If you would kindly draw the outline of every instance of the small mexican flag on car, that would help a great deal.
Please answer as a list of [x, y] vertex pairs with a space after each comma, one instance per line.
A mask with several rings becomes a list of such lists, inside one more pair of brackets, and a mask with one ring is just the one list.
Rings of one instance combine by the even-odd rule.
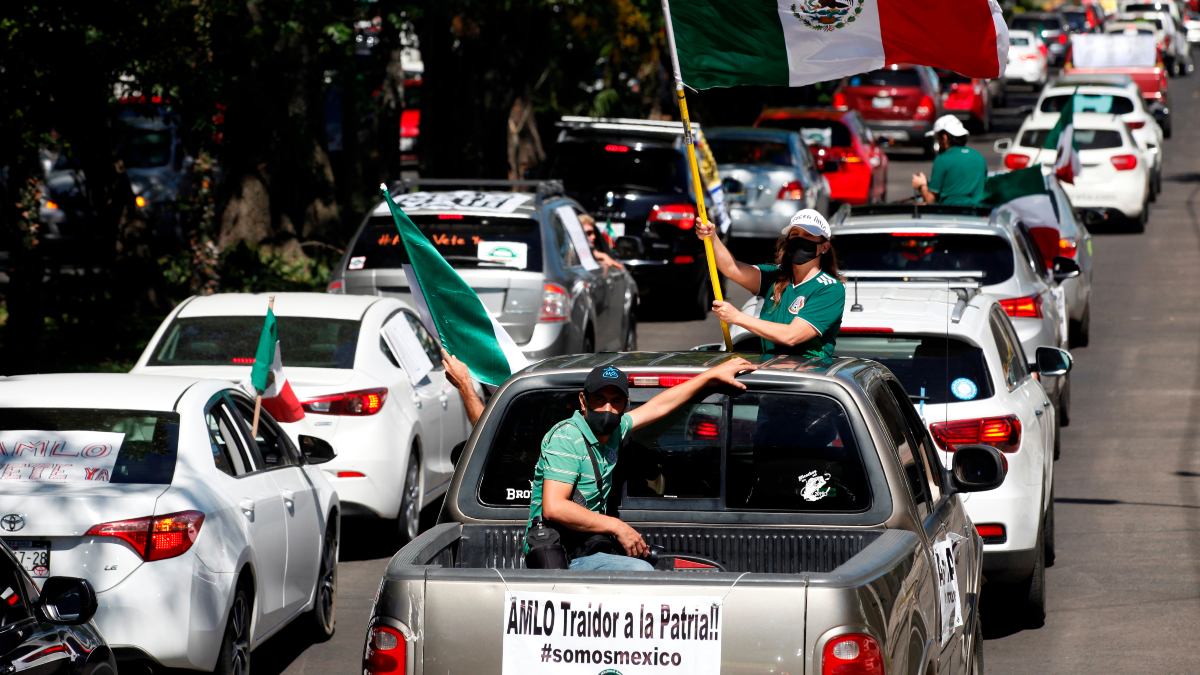
[[283, 370], [277, 323], [273, 310], [273, 296], [265, 318], [249, 381], [241, 383], [242, 388], [257, 396], [261, 396], [261, 405], [277, 422], [288, 423], [299, 421], [305, 417], [303, 409], [292, 389]]
[[696, 89], [742, 85], [802, 86], [878, 69], [889, 63], [908, 63], [948, 69], [969, 77], [998, 78], [1004, 75], [1009, 47], [1008, 30], [996, 0], [927, 0], [918, 3], [895, 0], [662, 0], [669, 38], [673, 36], [683, 83]]
[[988, 177], [985, 183], [983, 203], [996, 206], [1005, 205], [1018, 213], [1024, 222], [1029, 226], [1046, 225], [1057, 228], [1059, 224], [1059, 216], [1051, 199], [1050, 191], [1046, 184], [1049, 177], [1045, 175], [1041, 163], [1030, 167]]

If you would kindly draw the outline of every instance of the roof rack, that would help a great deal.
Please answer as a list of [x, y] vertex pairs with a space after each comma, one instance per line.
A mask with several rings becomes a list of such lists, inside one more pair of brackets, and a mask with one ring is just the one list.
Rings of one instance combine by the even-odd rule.
[[932, 204], [910, 203], [885, 203], [859, 206], [844, 205], [829, 219], [830, 225], [842, 224], [849, 217], [878, 216], [882, 215], [897, 216], [909, 216], [914, 219], [919, 219], [924, 215], [946, 215], [979, 218], [989, 218], [996, 207], [986, 206], [951, 205], [936, 203]]
[[537, 197], [539, 201], [547, 197], [564, 194], [563, 182], [559, 180], [527, 180], [481, 179], [468, 178], [460, 179], [408, 178], [403, 178], [392, 184], [391, 191], [396, 194], [409, 192], [414, 188], [421, 186], [440, 188], [453, 187], [515, 188], [520, 187], [531, 187], [536, 188]]

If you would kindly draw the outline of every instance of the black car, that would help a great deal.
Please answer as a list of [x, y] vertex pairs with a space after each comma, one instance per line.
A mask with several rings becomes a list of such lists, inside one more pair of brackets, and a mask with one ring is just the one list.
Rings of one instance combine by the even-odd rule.
[[[561, 180], [568, 196], [578, 201], [596, 220], [597, 226], [614, 240], [616, 255], [633, 275], [639, 290], [639, 305], [701, 319], [711, 309], [712, 291], [703, 244], [694, 234], [697, 212], [681, 123], [649, 120], [564, 117], [558, 124], [563, 129], [547, 163], [547, 178]], [[710, 222], [721, 224], [728, 216], [724, 206], [724, 193], [718, 184], [706, 187], [705, 203]], [[691, 125], [701, 149], [700, 163], [710, 156], [698, 125]]]
[[66, 577], [49, 577], [40, 591], [7, 544], [0, 540], [0, 673], [5, 675], [23, 673], [42, 675], [115, 675], [117, 671], [115, 658], [92, 620], [98, 606], [95, 591], [89, 582], [83, 579]]

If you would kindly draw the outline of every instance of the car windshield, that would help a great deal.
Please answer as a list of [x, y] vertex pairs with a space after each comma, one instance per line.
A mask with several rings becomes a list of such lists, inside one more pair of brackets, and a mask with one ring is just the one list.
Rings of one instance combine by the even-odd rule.
[[1064, 12], [1063, 15], [1072, 31], [1083, 32], [1087, 30], [1087, 16], [1085, 12], [1080, 11], [1076, 12]]
[[797, 131], [808, 146], [829, 147], [849, 147], [853, 145], [851, 134], [846, 125], [838, 121], [810, 118], [780, 118], [778, 119], [764, 119], [757, 122], [758, 127], [785, 129], [792, 131]]
[[[863, 462], [844, 409], [836, 400], [822, 395], [763, 392], [746, 392], [728, 396], [719, 393], [684, 405], [672, 415], [631, 434], [614, 473], [614, 485], [625, 506], [651, 510], [759, 510], [801, 512], [857, 512], [870, 508], [871, 494]], [[554, 424], [572, 415], [578, 407], [577, 390], [541, 391], [524, 392], [508, 404], [485, 463], [478, 494], [481, 504], [497, 506], [527, 506], [542, 438]], [[635, 390], [635, 398], [647, 399], [660, 390]]]
[[1044, 33], [1048, 31], [1062, 31], [1062, 24], [1057, 17], [1025, 17], [1017, 16], [1012, 19], [1010, 26], [1010, 30], [1026, 30], [1037, 33]]
[[1122, 10], [1123, 13], [1147, 12], [1154, 12], [1167, 11], [1166, 5], [1162, 4], [1154, 4], [1148, 3], [1146, 4], [1134, 4], [1126, 5]]
[[0, 475], [11, 484], [31, 483], [54, 484], [96, 482], [158, 484], [170, 484], [175, 470], [179, 423], [179, 415], [173, 412], [83, 408], [0, 408], [0, 469]]
[[[445, 214], [418, 215], [409, 217], [452, 267], [459, 269], [478, 269], [505, 268], [539, 272], [543, 269], [542, 240], [538, 221], [528, 216]], [[390, 215], [370, 219], [356, 240], [347, 264], [347, 270], [386, 269], [400, 269], [403, 261], [403, 252], [397, 228]]]
[[605, 187], [638, 190], [646, 192], [686, 194], [688, 175], [682, 153], [670, 148], [653, 147], [638, 149], [636, 143], [566, 142], [558, 145], [551, 160], [548, 172], [548, 178], [562, 180], [567, 193], [577, 194]]
[[834, 356], [863, 358], [880, 362], [892, 371], [918, 407], [923, 403], [932, 405], [990, 398], [994, 394], [982, 350], [961, 340], [943, 337], [895, 335], [841, 335], [837, 338]]
[[917, 71], [913, 69], [894, 69], [887, 68], [852, 77], [848, 81], [848, 86], [855, 87], [861, 86], [868, 87], [921, 87], [921, 80]]
[[892, 232], [876, 234], [842, 234], [835, 236], [834, 242], [843, 269], [857, 271], [937, 272], [980, 271], [984, 274], [982, 282], [986, 285], [1000, 284], [1012, 277], [1014, 270], [1013, 252], [1007, 240], [1000, 236], [988, 234], [944, 234]]
[[[1120, 95], [1098, 94], [1074, 94], [1073, 113], [1090, 112], [1121, 115], [1131, 113], [1135, 110], [1132, 100], [1128, 97]], [[1071, 94], [1047, 96], [1040, 104], [1041, 112], [1059, 113], [1072, 98]]]
[[1018, 37], [1010, 36], [1010, 45], [1015, 46], [1030, 46], [1031, 42], [1029, 38], [1025, 37]]
[[172, 132], [167, 129], [145, 129], [126, 125], [121, 131], [118, 152], [121, 157], [126, 168], [153, 168], [167, 165], [171, 160], [171, 154]]
[[778, 141], [713, 138], [709, 140], [710, 147], [718, 164], [750, 164], [784, 166], [793, 166], [787, 142]]
[[[254, 363], [255, 355], [263, 328], [263, 316], [205, 316], [174, 319], [155, 348], [147, 366], [206, 366], [249, 365]], [[361, 321], [357, 320], [281, 316], [276, 317], [282, 363], [286, 367], [303, 367], [349, 369], [353, 367]]]
[[[1121, 132], [1114, 130], [1074, 129], [1074, 140], [1076, 147], [1080, 150], [1087, 150], [1119, 148], [1123, 146], [1123, 140]], [[1033, 148], [1042, 148], [1052, 129], [1032, 129], [1024, 132], [1021, 137], [1020, 145]]]

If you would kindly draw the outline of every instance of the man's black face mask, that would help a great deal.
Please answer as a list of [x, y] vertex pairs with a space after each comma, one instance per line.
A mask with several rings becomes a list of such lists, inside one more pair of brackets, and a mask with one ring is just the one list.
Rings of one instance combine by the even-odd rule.
[[785, 259], [790, 261], [794, 264], [801, 265], [809, 262], [818, 257], [818, 249], [820, 242], [813, 241], [800, 237], [793, 237], [787, 241]]
[[586, 422], [597, 437], [610, 435], [616, 430], [620, 423], [621, 415], [615, 412], [609, 411], [598, 411], [588, 410], [585, 416]]

